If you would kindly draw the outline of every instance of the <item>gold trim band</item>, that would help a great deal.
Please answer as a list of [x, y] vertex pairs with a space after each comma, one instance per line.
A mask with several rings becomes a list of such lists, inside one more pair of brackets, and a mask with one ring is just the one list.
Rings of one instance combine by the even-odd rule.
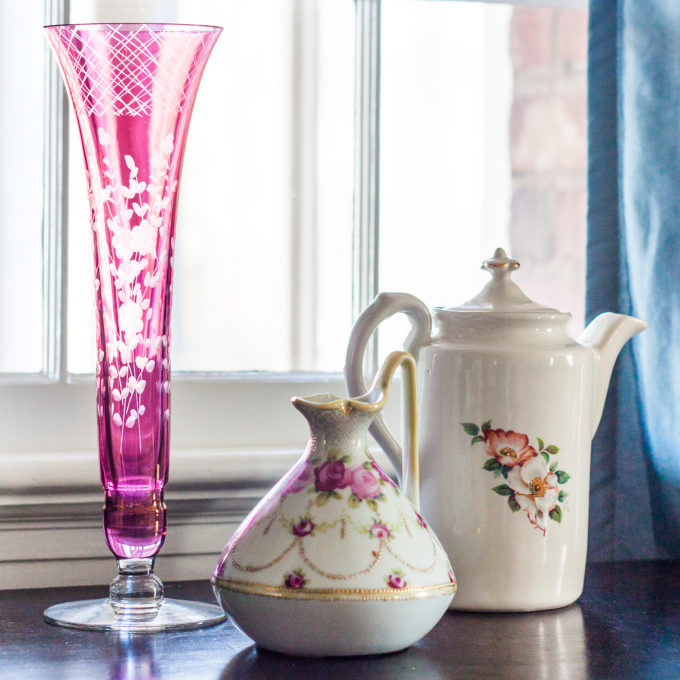
[[457, 589], [457, 582], [429, 586], [407, 586], [401, 589], [386, 588], [380, 589], [319, 589], [304, 588], [297, 590], [288, 588], [283, 585], [277, 586], [234, 580], [226, 580], [213, 575], [211, 582], [213, 586], [234, 592], [278, 598], [302, 600], [319, 600], [323, 601], [336, 600], [405, 600], [416, 599], [453, 594]]

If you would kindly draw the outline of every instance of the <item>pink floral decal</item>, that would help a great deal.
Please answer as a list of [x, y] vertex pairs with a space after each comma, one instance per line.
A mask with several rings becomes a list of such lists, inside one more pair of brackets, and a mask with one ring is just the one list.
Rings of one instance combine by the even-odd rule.
[[387, 584], [390, 588], [397, 589], [402, 589], [406, 587], [407, 583], [404, 577], [404, 573], [400, 569], [395, 569], [390, 573], [386, 579]]
[[376, 478], [374, 474], [374, 466], [373, 461], [368, 462], [354, 466], [351, 471], [351, 494], [348, 499], [348, 503], [351, 507], [356, 508], [364, 501], [373, 511], [377, 512], [378, 506], [378, 501], [384, 501], [385, 497], [381, 487], [384, 486], [384, 481], [380, 478]]
[[500, 429], [492, 430], [485, 430], [483, 439], [487, 455], [492, 456], [502, 465], [509, 467], [513, 467], [517, 465], [521, 465], [531, 458], [537, 455], [535, 449], [529, 445], [529, 440], [527, 435], [517, 433], [511, 430], [507, 431]]
[[[371, 461], [351, 465], [351, 457], [343, 454], [340, 449], [333, 447], [326, 452], [326, 458], [322, 463], [320, 458], [312, 459], [308, 465], [310, 470], [309, 475], [314, 481], [314, 491], [317, 495], [315, 500], [316, 506], [324, 506], [331, 498], [342, 499], [343, 495], [338, 491], [350, 487], [350, 493], [347, 501], [350, 507], [355, 508], [365, 501], [368, 506], [375, 512], [378, 507], [377, 502], [386, 500], [381, 488], [386, 484], [383, 478], [387, 476]], [[298, 485], [291, 483], [290, 487], [293, 491], [297, 491]], [[283, 493], [289, 492], [287, 486]], [[304, 488], [301, 481], [300, 488]], [[379, 476], [375, 477], [376, 470]]]
[[315, 527], [314, 523], [312, 521], [309, 517], [302, 517], [297, 523], [293, 525], [292, 529], [292, 533], [297, 536], [302, 537], [312, 533]]
[[289, 573], [285, 574], [284, 579], [284, 585], [288, 588], [294, 590], [298, 590], [303, 588], [306, 582], [304, 573], [301, 569], [297, 569]]
[[375, 498], [381, 494], [381, 488], [377, 479], [372, 473], [361, 465], [359, 465], [351, 469], [351, 491], [359, 500]]
[[386, 538], [384, 539], [390, 538], [391, 532], [385, 524], [377, 522], [374, 522], [372, 526], [370, 527], [369, 532], [372, 536], [381, 539]]
[[339, 460], [327, 461], [314, 468], [315, 482], [315, 490], [318, 492], [330, 492], [347, 487], [350, 482], [350, 473], [344, 462]]
[[[514, 492], [514, 499], [521, 509], [525, 511], [531, 523], [545, 535], [546, 531], [546, 518], [551, 517], [557, 521], [561, 521], [561, 510], [558, 505], [559, 494], [557, 473], [550, 471], [548, 465], [543, 458], [538, 456], [522, 466], [514, 468], [508, 473], [507, 484]], [[559, 517], [553, 517], [557, 512], [559, 512]]]
[[491, 429], [491, 421], [487, 421], [480, 427], [473, 423], [462, 423], [465, 432], [472, 437], [471, 444], [483, 443], [488, 457], [482, 468], [493, 473], [496, 478], [502, 476], [508, 482], [492, 487], [492, 491], [506, 498], [511, 512], [524, 511], [531, 525], [545, 537], [547, 530], [547, 518], [561, 524], [563, 513], [561, 504], [569, 495], [558, 487], [570, 480], [570, 475], [563, 470], [558, 469], [558, 463], [555, 457], [560, 449], [554, 445], [545, 445], [542, 439], [537, 438], [537, 448], [530, 446], [528, 436], [511, 430]]

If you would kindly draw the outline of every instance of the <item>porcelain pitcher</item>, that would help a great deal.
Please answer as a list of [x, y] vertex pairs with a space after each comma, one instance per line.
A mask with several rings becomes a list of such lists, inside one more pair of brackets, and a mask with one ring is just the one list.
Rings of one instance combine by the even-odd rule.
[[[225, 548], [212, 578], [217, 597], [238, 626], [262, 647], [290, 654], [319, 656], [385, 653], [402, 649], [424, 636], [446, 612], [457, 586], [446, 552], [418, 510], [418, 471], [415, 361], [404, 351], [389, 354], [370, 391], [357, 399], [343, 399], [327, 393], [292, 400], [294, 405], [308, 420], [312, 436], [301, 459], [249, 514]], [[368, 426], [386, 403], [389, 382], [398, 366], [403, 365], [410, 427], [403, 464], [404, 492], [375, 464], [367, 449]]]
[[[521, 611], [560, 607], [575, 601], [582, 591], [587, 547], [590, 456], [590, 444], [601, 417], [612, 368], [623, 343], [646, 327], [645, 321], [610, 312], [594, 319], [576, 342], [568, 332], [569, 314], [531, 302], [510, 277], [519, 265], [500, 249], [481, 266], [493, 277], [476, 297], [459, 307], [428, 309], [419, 299], [407, 294], [382, 293], [357, 319], [350, 338], [345, 373], [349, 395], [363, 393], [362, 360], [369, 337], [382, 320], [400, 311], [409, 316], [413, 329], [405, 348], [415, 356], [419, 366], [421, 479], [422, 508], [453, 561], [460, 588], [452, 608], [475, 610]], [[400, 461], [399, 447], [382, 420], [376, 420], [370, 429], [392, 462]]]

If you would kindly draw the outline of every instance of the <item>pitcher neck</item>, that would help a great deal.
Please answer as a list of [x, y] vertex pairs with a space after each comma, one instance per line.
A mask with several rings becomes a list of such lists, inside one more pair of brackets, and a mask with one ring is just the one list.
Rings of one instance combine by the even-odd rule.
[[307, 449], [307, 455], [309, 459], [316, 459], [316, 461], [328, 461], [341, 460], [347, 457], [352, 458], [354, 462], [358, 462], [356, 458], [365, 456], [368, 443], [368, 430], [369, 421], [360, 424], [338, 425], [333, 427], [321, 426], [317, 423], [310, 423], [310, 437]]

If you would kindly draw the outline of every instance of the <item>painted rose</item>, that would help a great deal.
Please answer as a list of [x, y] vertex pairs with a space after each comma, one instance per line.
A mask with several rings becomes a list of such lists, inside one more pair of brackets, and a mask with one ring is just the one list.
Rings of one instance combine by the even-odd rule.
[[407, 584], [402, 574], [395, 572], [389, 574], [387, 578], [387, 583], [390, 588], [399, 589], [404, 588]]
[[495, 457], [500, 464], [507, 467], [513, 467], [524, 464], [525, 462], [538, 455], [535, 449], [529, 445], [529, 440], [527, 435], [517, 433], [511, 430], [507, 431], [500, 429], [488, 430], [484, 433], [484, 443], [487, 455]]
[[370, 534], [375, 537], [380, 539], [385, 538], [390, 538], [391, 533], [387, 526], [381, 523], [375, 522], [369, 529]]
[[296, 474], [289, 479], [284, 486], [282, 494], [297, 493], [303, 490], [313, 482], [315, 477], [313, 467], [306, 463], [303, 468]]
[[508, 473], [507, 484], [515, 493], [515, 498], [521, 509], [525, 511], [531, 523], [545, 535], [546, 531], [546, 524], [550, 511], [554, 509], [558, 502], [558, 479], [556, 474], [550, 471], [548, 465], [542, 456], [537, 456], [520, 466], [515, 467]]
[[351, 480], [350, 471], [342, 461], [327, 461], [314, 469], [315, 481], [315, 489], [317, 492], [330, 491], [347, 487]]
[[293, 525], [292, 529], [292, 533], [297, 536], [303, 537], [309, 534], [313, 531], [315, 526], [309, 517], [302, 517], [297, 523]]
[[360, 499], [369, 499], [377, 497], [381, 494], [381, 489], [377, 478], [373, 475], [371, 471], [363, 467], [363, 465], [359, 465], [351, 469], [351, 487], [352, 493]]
[[285, 575], [284, 581], [285, 587], [295, 590], [302, 589], [306, 581], [303, 574], [299, 569]]
[[371, 460], [371, 465], [381, 479], [390, 485], [396, 488], [395, 484], [392, 480], [382, 469], [375, 461]]

